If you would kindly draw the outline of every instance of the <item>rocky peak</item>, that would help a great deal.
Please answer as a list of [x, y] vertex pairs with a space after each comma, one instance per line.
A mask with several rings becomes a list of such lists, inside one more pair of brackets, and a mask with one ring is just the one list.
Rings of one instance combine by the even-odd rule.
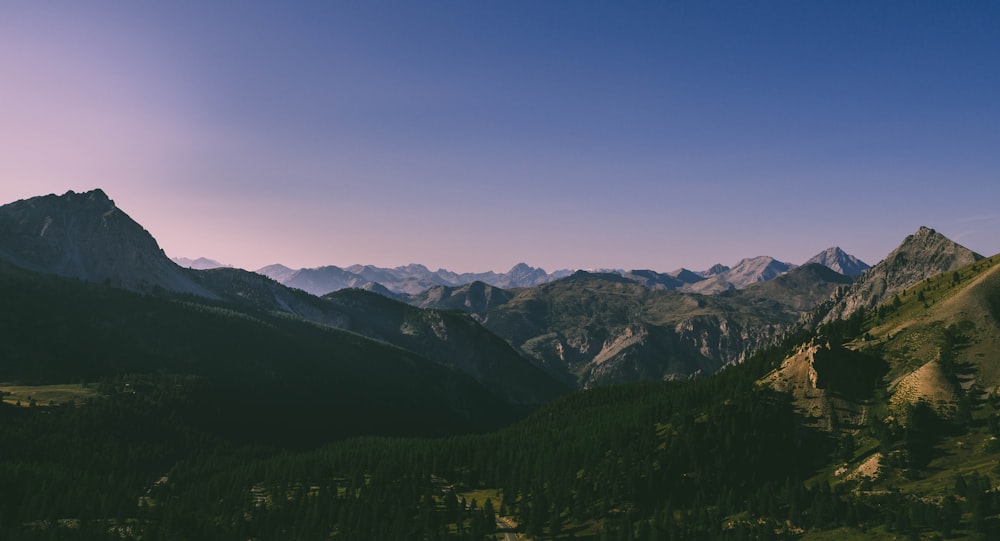
[[681, 268], [667, 274], [686, 284], [691, 284], [703, 280], [702, 276], [685, 268]]
[[15, 202], [0, 207], [0, 258], [32, 271], [104, 283], [125, 289], [148, 292], [160, 289], [212, 297], [212, 293], [203, 288], [165, 255], [151, 235], [117, 207], [101, 189], [80, 193], [69, 191], [62, 195], [48, 195]]
[[834, 304], [828, 313], [822, 318], [823, 322], [846, 317], [861, 308], [871, 309], [888, 300], [906, 288], [934, 275], [955, 270], [979, 260], [983, 257], [930, 228], [920, 227], [917, 232], [909, 236], [883, 260], [863, 274]]
[[815, 263], [825, 266], [839, 273], [850, 276], [858, 276], [871, 267], [868, 264], [845, 252], [839, 247], [831, 247], [807, 260], [803, 265], [807, 265]]
[[714, 265], [707, 270], [695, 273], [705, 278], [716, 275], [718, 275], [730, 270], [730, 267], [724, 265], [720, 263]]

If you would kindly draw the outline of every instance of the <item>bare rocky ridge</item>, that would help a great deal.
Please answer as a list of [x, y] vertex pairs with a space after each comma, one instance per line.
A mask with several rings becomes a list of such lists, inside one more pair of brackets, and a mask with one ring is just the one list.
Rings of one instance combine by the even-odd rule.
[[744, 259], [735, 266], [731, 268], [720, 265], [716, 265], [701, 274], [706, 278], [701, 281], [685, 285], [682, 289], [686, 291], [705, 294], [714, 294], [735, 289], [741, 289], [751, 284], [770, 280], [795, 268], [793, 264], [782, 262], [768, 256], [760, 256]]
[[0, 257], [22, 268], [36, 272], [107, 284], [124, 289], [146, 293], [161, 290], [215, 298], [214, 294], [197, 283], [190, 274], [167, 257], [150, 234], [115, 205], [101, 189], [83, 193], [68, 192], [60, 196], [50, 195], [14, 202], [0, 207]]
[[846, 318], [859, 309], [871, 309], [888, 300], [908, 287], [937, 274], [952, 271], [979, 260], [983, 257], [958, 244], [932, 229], [920, 227], [918, 231], [908, 237], [882, 261], [860, 276], [858, 280], [840, 296], [834, 300], [828, 311], [818, 315], [817, 321], [824, 322]]
[[713, 373], [726, 365], [741, 362], [794, 327], [804, 312], [852, 280], [817, 264], [793, 270], [775, 280], [758, 283], [728, 294], [707, 296], [648, 287], [648, 282], [637, 283], [635, 277], [658, 278], [649, 274], [588, 273], [581, 271], [570, 277], [536, 287], [505, 290], [479, 283], [455, 288], [440, 287], [406, 298], [417, 306], [464, 310], [544, 367], [582, 388], [645, 379], [680, 379]]

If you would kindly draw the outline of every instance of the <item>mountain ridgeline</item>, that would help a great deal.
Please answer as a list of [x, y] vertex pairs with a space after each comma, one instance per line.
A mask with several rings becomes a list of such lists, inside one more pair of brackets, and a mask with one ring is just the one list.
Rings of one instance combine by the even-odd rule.
[[349, 288], [381, 288], [395, 294], [414, 294], [439, 285], [454, 286], [479, 281], [503, 288], [530, 287], [568, 276], [572, 271], [562, 270], [548, 273], [543, 269], [531, 267], [524, 263], [519, 263], [505, 273], [486, 272], [482, 273], [456, 273], [443, 269], [432, 271], [423, 265], [415, 264], [392, 268], [382, 268], [369, 265], [354, 265], [344, 268], [333, 266], [298, 269], [292, 269], [279, 264], [270, 265], [255, 271], [289, 286], [303, 290], [316, 295], [321, 295]]
[[679, 379], [714, 373], [726, 365], [738, 363], [791, 330], [808, 310], [834, 293], [836, 289], [851, 283], [851, 279], [816, 264], [795, 269], [777, 281], [764, 282], [724, 295], [696, 295], [664, 289], [652, 289], [618, 274], [597, 274], [580, 271], [570, 277], [533, 288], [505, 291], [479, 282], [458, 288], [438, 287], [407, 299], [419, 307], [462, 309], [563, 380], [585, 387], [640, 380]]
[[[1000, 443], [1000, 255], [986, 259], [923, 227], [871, 269], [838, 249], [829, 249], [800, 267], [761, 257], [707, 270], [578, 272], [556, 279], [526, 267], [513, 274], [539, 283], [505, 288], [466, 276], [409, 293], [384, 286], [400, 276], [374, 267], [340, 269], [368, 281], [318, 296], [287, 284], [299, 271], [272, 266], [268, 276], [233, 268], [185, 269], [166, 258], [153, 238], [99, 191], [33, 198], [0, 207], [0, 486], [0, 539], [70, 539], [286, 539], [491, 541], [515, 533], [523, 539], [661, 541], [665, 539], [995, 539], [1000, 533]], [[411, 266], [395, 270], [422, 284], [426, 269]]]
[[891, 299], [908, 287], [937, 274], [952, 272], [984, 257], [958, 244], [932, 229], [922, 226], [917, 232], [909, 236], [882, 261], [859, 277], [856, 283], [818, 310], [814, 317], [818, 321], [827, 322], [846, 318], [859, 309], [871, 309]]
[[[732, 268], [720, 265], [699, 273], [681, 269], [669, 274], [648, 270], [607, 273], [550, 274], [520, 263], [507, 273], [458, 274], [416, 265], [387, 269], [369, 266], [327, 267], [294, 270], [277, 264], [260, 270], [272, 278], [234, 268], [185, 269], [166, 258], [152, 237], [119, 209], [99, 189], [89, 193], [35, 198], [0, 207], [6, 236], [0, 239], [0, 256], [26, 269], [103, 283], [142, 293], [182, 294], [221, 303], [235, 310], [278, 314], [350, 332], [396, 346], [470, 375], [497, 395], [516, 404], [538, 404], [570, 389], [649, 379], [679, 379], [710, 374], [739, 362], [797, 328], [803, 318], [817, 317], [816, 307], [830, 305], [833, 294], [851, 284], [853, 277], [831, 271], [832, 266], [855, 273], [865, 265], [837, 248], [826, 249], [800, 268], [768, 257], [746, 258]], [[460, 310], [476, 321], [463, 320], [441, 310]], [[384, 299], [349, 291], [362, 288], [381, 295]], [[336, 291], [322, 299], [308, 293]], [[214, 266], [213, 261], [200, 260], [200, 266]]]

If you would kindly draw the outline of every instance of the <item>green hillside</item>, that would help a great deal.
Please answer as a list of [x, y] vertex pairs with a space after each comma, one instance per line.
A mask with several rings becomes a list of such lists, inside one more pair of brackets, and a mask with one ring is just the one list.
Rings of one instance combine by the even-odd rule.
[[[518, 422], [492, 432], [436, 438], [363, 437], [315, 445], [348, 434], [455, 433], [502, 422], [510, 412], [469, 378], [402, 350], [286, 317], [139, 295], [3, 269], [4, 320], [3, 380], [23, 384], [52, 382], [57, 375], [87, 380], [91, 394], [78, 404], [0, 407], [0, 536], [5, 539], [200, 539], [497, 540], [513, 529], [522, 540], [807, 539], [994, 539], [1000, 532], [1000, 497], [993, 480], [1000, 472], [1000, 403], [993, 374], [1000, 279], [998, 256], [912, 286], [881, 308], [799, 333], [708, 379], [609, 386], [571, 394], [546, 404]], [[630, 286], [606, 280], [591, 285], [599, 303]], [[369, 301], [367, 294], [347, 293], [338, 303]], [[607, 309], [626, 306], [629, 295]]]

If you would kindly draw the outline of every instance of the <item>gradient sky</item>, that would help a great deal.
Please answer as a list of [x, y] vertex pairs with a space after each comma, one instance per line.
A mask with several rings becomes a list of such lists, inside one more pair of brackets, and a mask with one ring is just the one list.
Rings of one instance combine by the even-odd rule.
[[1000, 2], [581, 2], [423, 2], [3, 1], [0, 5], [0, 202], [99, 187], [156, 237], [169, 256], [208, 257], [251, 269], [278, 261], [293, 267], [362, 263], [393, 266], [414, 262], [461, 271], [505, 270], [520, 261], [546, 268], [701, 268], [763, 254], [797, 263], [834, 244], [873, 264], [923, 224], [987, 256], [1000, 252]]

